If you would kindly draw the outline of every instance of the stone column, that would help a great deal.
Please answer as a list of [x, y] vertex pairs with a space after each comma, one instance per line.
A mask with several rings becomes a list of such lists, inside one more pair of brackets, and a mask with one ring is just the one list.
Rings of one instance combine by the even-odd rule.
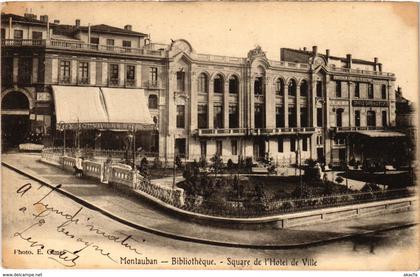
[[288, 110], [288, 86], [286, 83], [284, 86], [284, 98], [283, 96], [284, 102], [284, 127], [289, 127]]
[[276, 124], [275, 119], [276, 119], [275, 114], [275, 104], [276, 106], [275, 99], [275, 95], [273, 89], [273, 85], [270, 81], [270, 77], [266, 77], [266, 90], [264, 98], [265, 104], [265, 127], [268, 128], [275, 128]]
[[102, 84], [103, 86], [107, 86], [108, 84], [108, 63], [106, 62], [102, 62], [102, 75], [101, 73], [102, 80]]
[[92, 60], [94, 61], [89, 62], [89, 84], [92, 85], [96, 85], [96, 61]]
[[348, 82], [348, 95], [347, 100], [348, 98], [348, 114], [349, 112], [348, 121], [348, 126], [351, 127], [354, 125], [354, 113], [352, 105], [352, 100], [353, 96], [352, 94], [353, 88], [352, 90], [353, 84], [353, 83], [349, 81]]
[[78, 61], [74, 58], [76, 57], [72, 57], [71, 64], [71, 84], [76, 84], [78, 80]]
[[312, 126], [315, 127], [317, 126], [317, 112], [316, 93], [316, 77], [313, 73], [312, 77], [311, 88], [311, 98], [310, 96], [311, 101], [310, 105], [312, 109], [312, 113], [311, 111], [312, 117]]
[[191, 80], [190, 107], [190, 125], [189, 127], [191, 131], [192, 131], [198, 128], [197, 117], [197, 111], [198, 107], [197, 102], [197, 77], [195, 72], [192, 72], [191, 76]]
[[300, 97], [300, 85], [301, 84], [297, 85], [296, 94], [296, 103], [295, 101], [296, 109], [296, 125], [297, 127], [301, 127], [301, 123], [300, 112], [301, 114], [300, 105], [301, 100]]
[[228, 128], [230, 128], [229, 123], [229, 84], [228, 80], [224, 80], [224, 84], [223, 103], [223, 127], [227, 129]]
[[126, 65], [124, 64], [119, 64], [119, 86], [125, 86], [125, 75]]
[[18, 56], [14, 56], [13, 59], [13, 83], [17, 83], [18, 81], [18, 74], [19, 62], [19, 58]]
[[214, 99], [213, 101], [214, 91], [214, 84], [213, 80], [210, 79], [209, 82], [208, 101], [208, 127], [209, 129], [213, 129], [214, 127], [214, 109], [213, 105]]

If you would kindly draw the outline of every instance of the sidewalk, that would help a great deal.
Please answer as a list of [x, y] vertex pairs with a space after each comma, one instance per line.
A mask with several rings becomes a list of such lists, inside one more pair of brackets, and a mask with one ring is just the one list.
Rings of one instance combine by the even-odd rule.
[[114, 189], [91, 180], [78, 178], [56, 167], [39, 162], [40, 156], [28, 154], [10, 154], [2, 156], [2, 162], [33, 177], [42, 179], [51, 185], [62, 184], [62, 191], [72, 194], [72, 198], [80, 203], [86, 202], [116, 220], [144, 230], [178, 239], [220, 245], [227, 245], [240, 247], [281, 248], [307, 246], [360, 234], [412, 224], [413, 224], [413, 212], [404, 212], [373, 217], [365, 217], [330, 223], [305, 226], [286, 229], [277, 229], [273, 227], [267, 227], [263, 229], [253, 230], [230, 229], [226, 227], [218, 227], [191, 222], [186, 219], [170, 215], [162, 211], [143, 199], [128, 196]]

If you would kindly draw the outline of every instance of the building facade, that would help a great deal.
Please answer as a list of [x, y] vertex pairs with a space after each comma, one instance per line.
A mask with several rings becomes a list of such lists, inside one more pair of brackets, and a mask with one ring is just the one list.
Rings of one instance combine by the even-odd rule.
[[[187, 40], [179, 39], [167, 45], [152, 43], [147, 35], [133, 31], [130, 25], [120, 28], [104, 25], [82, 26], [79, 19], [72, 26], [49, 22], [47, 16], [42, 16], [40, 21], [33, 15], [19, 16], [2, 13], [2, 118], [7, 119], [11, 126], [22, 126], [28, 129], [37, 129], [45, 135], [44, 143], [52, 144], [57, 134], [51, 85], [132, 88], [142, 89], [148, 102], [149, 111], [157, 127], [152, 133], [141, 133], [138, 141], [147, 152], [153, 152], [164, 160], [173, 160], [176, 154], [192, 160], [219, 154], [225, 162], [229, 159], [237, 161], [238, 157], [252, 157], [256, 159], [266, 156], [272, 157], [278, 164], [292, 164], [309, 159], [320, 160], [333, 166], [353, 159], [362, 160], [366, 158], [362, 140], [374, 140], [379, 137], [393, 138], [393, 132], [386, 132], [396, 124], [395, 74], [382, 71], [382, 65], [376, 58], [371, 61], [355, 59], [349, 54], [345, 57], [331, 56], [329, 50], [321, 54], [315, 45], [310, 51], [284, 48], [280, 49], [280, 60], [269, 60], [260, 46], [250, 50], [245, 58], [210, 55], [197, 53]], [[19, 137], [15, 130], [14, 138]]]

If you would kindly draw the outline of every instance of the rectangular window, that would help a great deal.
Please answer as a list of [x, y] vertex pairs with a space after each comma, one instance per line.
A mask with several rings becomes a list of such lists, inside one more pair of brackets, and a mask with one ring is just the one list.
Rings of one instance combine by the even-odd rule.
[[296, 142], [295, 138], [290, 138], [290, 152], [295, 152], [296, 150]]
[[127, 48], [131, 48], [131, 41], [123, 40], [122, 45], [122, 46]]
[[255, 128], [264, 128], [264, 108], [262, 104], [255, 104], [254, 109], [254, 122]]
[[355, 125], [356, 127], [360, 127], [360, 112], [361, 111], [357, 110], [355, 112]]
[[229, 105], [229, 128], [237, 128], [239, 127], [238, 120], [238, 108], [236, 104], [234, 105]]
[[179, 128], [185, 128], [185, 106], [183, 105], [177, 105], [176, 122], [176, 127]]
[[374, 85], [372, 84], [368, 84], [368, 97], [369, 99], [373, 99], [374, 97]]
[[317, 81], [316, 84], [316, 96], [322, 98], [323, 96], [323, 86], [322, 81]]
[[216, 141], [216, 155], [221, 156], [222, 156], [222, 148], [223, 150], [222, 145], [222, 141]]
[[342, 90], [341, 81], [336, 81], [336, 96], [337, 98], [341, 98], [342, 96]]
[[62, 60], [60, 63], [60, 73], [59, 71], [60, 77], [60, 82], [63, 83], [70, 83], [71, 79], [71, 74], [70, 76], [71, 69], [70, 71], [71, 62], [67, 60]]
[[278, 140], [278, 151], [279, 153], [283, 153], [284, 149], [283, 148], [283, 138], [279, 137]]
[[281, 128], [285, 126], [284, 123], [284, 111], [282, 106], [276, 106], [276, 128]]
[[35, 40], [42, 40], [42, 32], [36, 31], [32, 31], [32, 39]]
[[3, 40], [7, 37], [5, 36], [6, 34], [5, 29], [3, 28], [1, 28], [1, 39]]
[[232, 155], [237, 155], [237, 140], [232, 140], [231, 143], [231, 151]]
[[15, 28], [14, 33], [14, 39], [17, 40], [22, 40], [23, 38], [23, 30], [16, 30]]
[[301, 127], [309, 127], [308, 122], [308, 110], [305, 106], [305, 108], [301, 107], [300, 110], [300, 115]]
[[375, 111], [367, 111], [367, 126], [370, 127], [375, 127], [376, 125], [376, 115]]
[[114, 39], [108, 39], [106, 40], [107, 50], [113, 50], [114, 48], [114, 43], [115, 43]]
[[207, 142], [205, 141], [200, 141], [200, 151], [201, 157], [206, 157], [207, 153]]
[[28, 57], [22, 57], [20, 58], [19, 59], [19, 65], [18, 70], [19, 82], [23, 84], [27, 84], [31, 83], [32, 75], [32, 59]]
[[13, 58], [11, 57], [2, 57], [1, 61], [1, 65], [2, 83], [5, 84], [11, 84], [13, 81]]
[[223, 107], [219, 104], [218, 104], [214, 106], [214, 128], [218, 129], [223, 128]]
[[381, 90], [381, 97], [382, 99], [386, 99], [387, 97], [387, 87], [386, 85], [382, 85]]
[[208, 128], [207, 119], [208, 106], [204, 104], [205, 105], [201, 104], [202, 105], [198, 105], [198, 128], [200, 129], [204, 129]]
[[302, 151], [308, 151], [308, 140], [307, 138], [303, 138], [302, 141]]
[[133, 65], [127, 65], [126, 76], [126, 82], [127, 86], [134, 86], [135, 84], [135, 66]]
[[149, 85], [154, 87], [158, 85], [158, 68], [156, 67], [152, 67], [150, 68], [149, 77]]
[[317, 127], [322, 127], [323, 125], [323, 109], [321, 108], [317, 108]]
[[360, 85], [357, 81], [355, 84], [355, 90], [354, 97], [356, 98], [360, 98]]
[[288, 110], [288, 117], [289, 127], [296, 127], [297, 125], [296, 116], [297, 116], [296, 112], [296, 108], [294, 107], [289, 107]]
[[110, 64], [110, 85], [114, 85], [115, 86], [119, 85], [119, 65], [117, 64]]
[[185, 72], [181, 71], [179, 71], [176, 73], [177, 81], [177, 90], [180, 91], [184, 91], [185, 89]]
[[90, 39], [90, 43], [93, 44], [99, 44], [99, 37], [91, 37]]
[[387, 113], [386, 111], [382, 111], [382, 125], [383, 127], [387, 127], [388, 123], [387, 125]]
[[88, 84], [89, 82], [89, 63], [87, 62], [79, 62], [78, 75], [78, 83], [81, 84]]

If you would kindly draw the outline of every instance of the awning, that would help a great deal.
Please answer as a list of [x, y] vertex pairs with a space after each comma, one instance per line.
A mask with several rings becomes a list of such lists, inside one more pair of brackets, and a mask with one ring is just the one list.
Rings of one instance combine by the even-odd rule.
[[114, 129], [125, 130], [152, 129], [154, 124], [145, 101], [144, 92], [142, 89], [116, 89], [92, 87], [60, 86], [52, 86], [53, 90], [56, 116], [56, 121], [60, 129]]
[[406, 135], [402, 133], [393, 131], [357, 131], [358, 135], [359, 134], [373, 138], [383, 138], [400, 137], [405, 137]]

